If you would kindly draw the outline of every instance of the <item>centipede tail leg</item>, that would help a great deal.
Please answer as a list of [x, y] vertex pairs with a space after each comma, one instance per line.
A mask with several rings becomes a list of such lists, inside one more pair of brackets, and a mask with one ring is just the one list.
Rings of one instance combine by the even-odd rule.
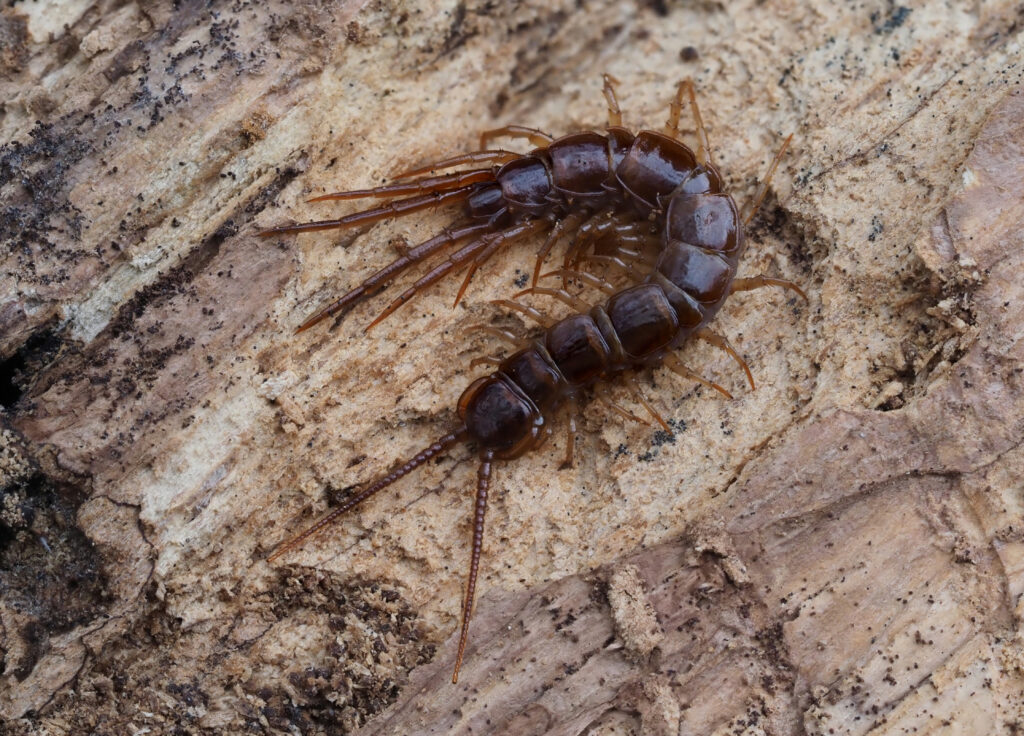
[[402, 216], [409, 213], [467, 199], [473, 191], [473, 186], [468, 186], [463, 188], [440, 192], [435, 192], [407, 199], [390, 202], [378, 207], [354, 213], [338, 219], [311, 222], [273, 228], [257, 233], [262, 237], [286, 234], [345, 228], [373, 223], [384, 219]]
[[452, 229], [446, 228], [439, 234], [415, 247], [406, 251], [398, 258], [366, 279], [362, 283], [310, 317], [297, 328], [296, 333], [305, 331], [328, 317], [339, 315], [374, 295], [383, 288], [387, 282], [413, 265], [429, 257], [434, 253], [467, 238], [491, 229], [488, 223], [464, 224]]
[[757, 275], [752, 277], [738, 278], [733, 281], [730, 288], [730, 294], [757, 289], [768, 286], [775, 286], [785, 288], [795, 292], [805, 301], [809, 301], [807, 295], [798, 284], [789, 280], [775, 278], [762, 275]]
[[431, 285], [439, 281], [487, 247], [488, 241], [486, 237], [475, 240], [464, 246], [435, 267], [409, 287], [396, 298], [370, 323], [364, 328], [364, 332], [368, 332], [402, 306], [410, 301], [419, 293]]
[[423, 290], [440, 280], [453, 271], [469, 262], [488, 248], [492, 243], [506, 244], [518, 238], [537, 231], [547, 225], [545, 220], [532, 220], [479, 239], [463, 247], [416, 282], [394, 300], [364, 330], [368, 331], [385, 319]]
[[466, 164], [490, 164], [495, 165], [507, 163], [522, 157], [521, 153], [499, 149], [477, 151], [459, 155], [400, 172], [393, 175], [393, 179], [402, 179], [426, 173], [445, 169]]
[[484, 533], [484, 525], [493, 457], [493, 451], [486, 451], [482, 454], [478, 472], [471, 553], [467, 584], [462, 615], [462, 623], [458, 651], [451, 683], [456, 684], [462, 663], [466, 646], [470, 621], [472, 614]]
[[539, 148], [545, 147], [554, 141], [554, 138], [548, 134], [538, 129], [517, 125], [508, 125], [500, 128], [484, 131], [480, 135], [480, 144], [481, 148], [486, 149], [488, 140], [499, 137], [520, 138], [527, 138], [531, 143]]
[[[504, 232], [511, 232], [515, 228], [510, 228], [509, 230], [496, 234], [490, 244], [474, 258], [468, 269], [463, 282], [457, 294], [453, 307], [458, 306], [464, 295], [475, 272], [502, 247], [512, 240], [521, 237], [522, 233], [505, 236]], [[537, 225], [529, 232], [535, 232], [544, 228], [540, 223], [551, 221], [546, 219], [534, 221]]]
[[748, 365], [732, 346], [724, 336], [714, 332], [708, 328], [702, 328], [693, 334], [695, 337], [723, 350], [731, 356], [740, 366], [744, 371], [752, 391], [756, 389], [753, 377]]
[[327, 193], [310, 199], [309, 202], [316, 202], [332, 200], [346, 200], [372, 197], [376, 198], [391, 197], [412, 194], [424, 194], [466, 187], [472, 184], [494, 180], [497, 169], [490, 168], [467, 171], [462, 171], [442, 176], [429, 177], [409, 182], [394, 183], [374, 188]]

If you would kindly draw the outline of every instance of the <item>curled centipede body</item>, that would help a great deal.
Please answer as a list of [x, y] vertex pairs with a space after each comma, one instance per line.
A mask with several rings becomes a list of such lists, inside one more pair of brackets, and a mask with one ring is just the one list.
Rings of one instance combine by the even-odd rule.
[[[472, 538], [459, 644], [452, 681], [456, 683], [465, 651], [484, 536], [484, 522], [493, 462], [515, 458], [535, 448], [552, 433], [552, 416], [563, 409], [568, 415], [568, 439], [564, 466], [572, 463], [577, 401], [581, 393], [632, 369], [659, 364], [728, 395], [728, 391], [685, 368], [672, 351], [694, 336], [726, 350], [754, 383], [748, 367], [726, 340], [707, 327], [730, 293], [773, 285], [804, 293], [794, 282], [762, 276], [734, 278], [745, 244], [743, 229], [758, 207], [789, 140], [781, 148], [745, 214], [741, 214], [713, 162], [691, 81], [679, 84], [664, 134], [646, 129], [634, 134], [623, 127], [611, 77], [603, 84], [610, 114], [606, 133], [584, 132], [555, 139], [537, 130], [513, 125], [481, 135], [481, 149], [407, 172], [390, 184], [374, 189], [326, 194], [316, 200], [411, 196], [341, 218], [279, 227], [261, 233], [267, 236], [364, 224], [446, 203], [463, 202], [467, 218], [406, 252], [298, 326], [300, 332], [373, 296], [405, 269], [447, 249], [452, 251], [386, 307], [366, 329], [372, 328], [424, 289], [460, 269], [467, 271], [455, 302], [461, 299], [474, 272], [499, 250], [528, 235], [550, 231], [536, 257], [531, 288], [497, 303], [524, 315], [544, 328], [540, 336], [526, 342], [487, 324], [477, 327], [514, 342], [517, 349], [506, 358], [484, 358], [496, 368], [467, 387], [458, 403], [459, 426], [383, 476], [368, 484], [303, 532], [281, 543], [267, 558], [272, 561], [334, 523], [343, 514], [458, 443], [472, 442], [479, 454]], [[540, 286], [542, 265], [558, 240], [573, 234], [561, 267], [544, 276], [561, 276], [560, 289]], [[569, 305], [575, 313], [558, 321], [516, 298], [525, 294], [548, 296]], [[678, 140], [679, 117], [687, 94], [694, 116], [699, 146], [695, 152]], [[538, 147], [527, 155], [485, 148], [487, 139], [501, 135], [525, 137]], [[630, 285], [620, 290], [585, 265], [595, 263], [629, 276]], [[593, 305], [568, 290], [570, 280], [602, 293], [604, 301]], [[629, 377], [628, 387], [651, 416], [669, 431], [669, 426]], [[434, 172], [467, 164], [487, 166], [438, 175]], [[618, 412], [636, 418], [612, 402]]]

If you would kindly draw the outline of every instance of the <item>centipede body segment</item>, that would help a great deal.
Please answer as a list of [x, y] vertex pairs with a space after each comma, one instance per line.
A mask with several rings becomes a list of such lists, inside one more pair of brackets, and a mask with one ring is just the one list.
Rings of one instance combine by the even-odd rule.
[[[340, 516], [456, 444], [470, 441], [479, 455], [472, 537], [459, 645], [452, 681], [457, 682], [467, 642], [483, 545], [486, 509], [494, 462], [523, 455], [551, 436], [554, 416], [566, 412], [569, 434], [564, 465], [572, 465], [577, 402], [590, 390], [625, 417], [640, 419], [601, 393], [602, 385], [637, 368], [660, 365], [730, 396], [724, 388], [695, 374], [673, 352], [693, 337], [725, 350], [743, 369], [753, 389], [751, 370], [726, 339], [707, 327], [731, 293], [769, 286], [785, 287], [806, 298], [797, 284], [763, 275], [735, 278], [745, 243], [743, 228], [755, 213], [790, 139], [784, 143], [744, 214], [722, 187], [690, 79], [679, 84], [664, 131], [624, 129], [611, 77], [603, 79], [610, 126], [603, 133], [581, 132], [555, 139], [539, 130], [512, 125], [481, 135], [481, 149], [406, 172], [384, 187], [326, 194], [313, 201], [371, 198], [389, 199], [381, 205], [336, 219], [275, 227], [260, 234], [270, 236], [362, 225], [446, 204], [462, 204], [464, 217], [428, 240], [416, 245], [299, 325], [300, 333], [373, 297], [407, 269], [428, 261], [426, 273], [386, 305], [366, 329], [377, 325], [430, 286], [456, 272], [465, 273], [455, 304], [463, 297], [474, 273], [499, 251], [546, 233], [535, 258], [531, 287], [498, 303], [542, 327], [541, 335], [529, 341], [490, 325], [473, 326], [515, 345], [512, 355], [477, 359], [495, 370], [471, 383], [457, 403], [461, 425], [353, 495], [306, 530], [280, 544], [268, 557], [271, 562], [333, 524]], [[680, 113], [688, 97], [699, 140], [696, 152], [678, 140]], [[487, 147], [487, 141], [498, 136], [524, 137], [537, 147], [527, 155]], [[573, 310], [572, 315], [556, 320], [520, 297], [556, 299]], [[630, 375], [625, 377], [627, 388], [657, 423], [669, 427]], [[544, 264], [558, 243], [569, 238], [560, 266], [545, 275]], [[579, 284], [602, 298], [589, 301], [568, 284]], [[608, 281], [612, 272], [629, 281], [625, 289]], [[441, 173], [465, 165], [478, 167]]]

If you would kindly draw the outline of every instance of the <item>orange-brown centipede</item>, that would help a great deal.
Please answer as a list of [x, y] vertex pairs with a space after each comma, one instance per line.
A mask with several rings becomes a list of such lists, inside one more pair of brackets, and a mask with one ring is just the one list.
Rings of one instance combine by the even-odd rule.
[[[582, 132], [555, 139], [539, 130], [512, 125], [481, 135], [481, 149], [403, 173], [393, 183], [373, 189], [326, 194], [313, 201], [413, 195], [338, 219], [277, 227], [260, 233], [265, 236], [355, 226], [447, 203], [464, 202], [466, 218], [406, 252], [298, 327], [302, 331], [371, 297], [407, 268], [467, 240], [392, 301], [368, 327], [373, 327], [420, 292], [456, 270], [467, 270], [456, 301], [461, 299], [474, 272], [497, 251], [526, 236], [550, 231], [536, 258], [532, 286], [521, 292], [548, 296], [568, 304], [576, 313], [557, 321], [514, 298], [497, 302], [540, 323], [544, 332], [503, 359], [492, 359], [497, 369], [472, 383], [457, 402], [461, 425], [380, 478], [367, 485], [306, 530], [280, 544], [267, 559], [274, 560], [332, 524], [340, 516], [457, 443], [474, 442], [480, 456], [467, 587], [463, 604], [460, 641], [452, 679], [456, 683], [466, 647], [484, 535], [484, 521], [493, 460], [515, 458], [535, 447], [551, 434], [550, 416], [563, 406], [569, 409], [569, 436], [565, 464], [572, 464], [575, 404], [582, 390], [632, 369], [659, 364], [729, 395], [723, 388], [692, 373], [670, 352], [694, 336], [726, 350], [739, 363], [753, 388], [750, 369], [724, 338], [706, 328], [731, 293], [774, 285], [805, 295], [795, 283], [765, 276], [734, 278], [745, 244], [743, 228], [757, 209], [790, 139], [783, 144], [745, 215], [741, 214], [714, 164], [690, 79], [679, 84], [664, 134], [644, 129], [635, 135], [623, 127], [611, 77], [605, 76], [604, 89], [610, 121], [606, 133]], [[576, 233], [559, 268], [549, 274], [562, 277], [561, 289], [538, 286], [543, 263], [561, 236]], [[699, 140], [696, 152], [677, 140], [680, 112], [688, 94]], [[486, 140], [501, 135], [528, 138], [537, 148], [528, 154], [486, 149]], [[632, 285], [619, 290], [583, 263], [599, 263], [629, 275]], [[593, 305], [567, 289], [570, 279], [604, 293], [605, 302]], [[636, 397], [653, 418], [669, 430], [669, 426], [632, 383]], [[487, 166], [419, 178], [412, 177], [467, 164]], [[497, 335], [512, 338], [510, 333], [482, 326]]]

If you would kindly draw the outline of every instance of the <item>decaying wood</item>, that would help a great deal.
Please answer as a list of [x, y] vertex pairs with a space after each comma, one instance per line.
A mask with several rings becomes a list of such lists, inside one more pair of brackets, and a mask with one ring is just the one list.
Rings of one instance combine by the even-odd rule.
[[[958, 10], [940, 2], [687, 4], [390, 2], [125, 4], [84, 2], [18, 4], [0, 11], [0, 404], [0, 717], [9, 733], [270, 733], [709, 734], [1020, 733], [1024, 698], [1024, 489], [1024, 346], [1024, 104], [1018, 7], [998, 0]], [[481, 129], [514, 122], [560, 133], [604, 124], [600, 71], [617, 76], [628, 126], [661, 127], [676, 81], [695, 78], [716, 157], [741, 202], [787, 133], [796, 139], [758, 219], [739, 275], [766, 272], [804, 284], [809, 305], [766, 290], [730, 298], [718, 324], [750, 361], [760, 386], [751, 393], [728, 360], [705, 346], [686, 347], [685, 362], [734, 390], [731, 403], [659, 370], [646, 393], [674, 421], [674, 435], [628, 424], [596, 403], [584, 413], [575, 469], [560, 472], [561, 445], [497, 466], [477, 611], [460, 685], [448, 685], [468, 545], [472, 456], [458, 451], [368, 504], [324, 537], [270, 566], [264, 554], [343, 491], [374, 476], [452, 427], [454, 400], [475, 375], [468, 363], [495, 346], [460, 331], [474, 322], [526, 327], [488, 302], [508, 295], [532, 264], [532, 245], [514, 248], [477, 275], [463, 307], [449, 309], [458, 283], [442, 285], [366, 335], [379, 301], [356, 309], [338, 326], [291, 334], [306, 315], [451, 219], [446, 211], [350, 232], [259, 240], [258, 229], [351, 210], [304, 201], [320, 192], [376, 184], [399, 169], [472, 148]]]

